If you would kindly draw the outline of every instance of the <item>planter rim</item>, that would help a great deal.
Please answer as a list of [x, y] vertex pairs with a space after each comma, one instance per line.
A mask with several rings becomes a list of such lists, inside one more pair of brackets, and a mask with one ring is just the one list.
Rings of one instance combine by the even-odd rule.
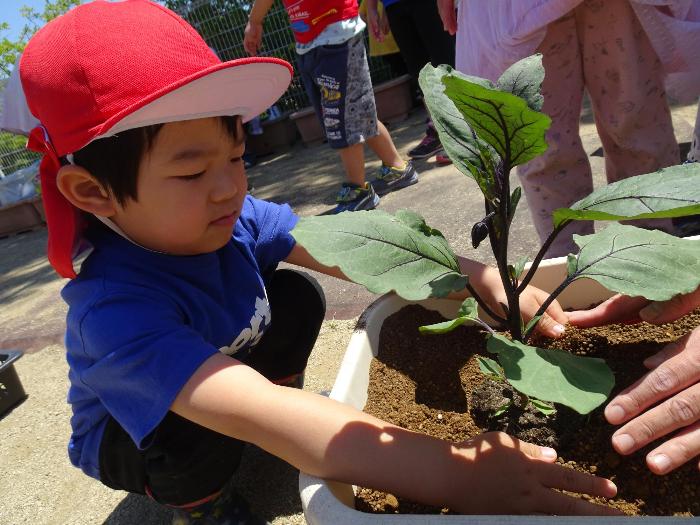
[[400, 76], [378, 84], [372, 89], [376, 92], [382, 91], [401, 84], [408, 82], [411, 78], [409, 74], [405, 74]]
[[[613, 525], [625, 523], [675, 525], [698, 523], [698, 518], [658, 516], [595, 517], [585, 516], [441, 515], [375, 514], [360, 512], [354, 508], [354, 489], [351, 485], [324, 480], [301, 472], [299, 479], [300, 496], [308, 525], [392, 525], [396, 524], [417, 525], [467, 524], [472, 525], [552, 525], [562, 523], [570, 525]], [[444, 315], [457, 312], [462, 301], [443, 299], [429, 299], [418, 301], [407, 301], [392, 293], [383, 295], [371, 303], [360, 316], [348, 345], [329, 397], [351, 405], [361, 410], [366, 402], [369, 371], [369, 363], [377, 350], [379, 329], [385, 318], [407, 305], [420, 304], [430, 309], [436, 310]], [[598, 301], [608, 298], [614, 294], [590, 279], [580, 279], [572, 283], [558, 298], [563, 307], [584, 308]], [[552, 289], [552, 281], [566, 275], [566, 256], [542, 261], [531, 283], [544, 289]], [[699, 235], [690, 239], [700, 239]], [[369, 334], [370, 329], [377, 334]]]

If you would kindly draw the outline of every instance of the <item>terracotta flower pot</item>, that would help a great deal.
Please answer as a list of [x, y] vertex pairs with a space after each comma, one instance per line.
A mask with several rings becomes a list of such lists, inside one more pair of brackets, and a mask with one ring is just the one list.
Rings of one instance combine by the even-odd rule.
[[403, 75], [394, 79], [377, 85], [374, 89], [376, 107], [378, 119], [384, 123], [393, 124], [405, 120], [413, 106], [413, 102], [411, 94], [410, 75]]
[[326, 138], [323, 130], [313, 107], [308, 107], [291, 114], [290, 118], [296, 125], [305, 146], [310, 147], [318, 145], [324, 142]]
[[263, 156], [285, 149], [294, 144], [298, 137], [297, 127], [287, 114], [281, 117], [273, 120], [267, 120], [262, 122], [263, 133], [259, 135], [248, 134], [247, 138], [247, 142], [246, 146], [252, 150], [257, 156]]
[[4, 207], [0, 208], [0, 236], [9, 235], [37, 228], [45, 223], [45, 218], [43, 212], [43, 207], [40, 196], [36, 198], [17, 202]]

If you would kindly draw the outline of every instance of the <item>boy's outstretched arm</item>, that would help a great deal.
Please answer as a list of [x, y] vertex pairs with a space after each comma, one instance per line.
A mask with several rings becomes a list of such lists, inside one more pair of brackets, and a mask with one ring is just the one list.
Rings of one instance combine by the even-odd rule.
[[244, 31], [244, 42], [243, 40], [244, 49], [252, 56], [256, 56], [261, 45], [263, 32], [263, 20], [270, 9], [274, 0], [255, 0], [248, 17], [248, 22]]
[[617, 491], [611, 482], [553, 464], [556, 454], [553, 450], [522, 442], [501, 433], [489, 433], [459, 444], [453, 444], [394, 426], [339, 402], [315, 394], [273, 384], [253, 369], [222, 353], [209, 358], [186, 383], [170, 408], [179, 415], [223, 434], [255, 444], [307, 473], [324, 478], [380, 489], [420, 502], [447, 507], [462, 513], [538, 513], [608, 515], [617, 512], [558, 492], [553, 488], [611, 498]]
[[[476, 291], [495, 312], [502, 312], [501, 303], [506, 304], [507, 300], [498, 270], [494, 268], [473, 260], [458, 256], [461, 272], [469, 277], [469, 281]], [[284, 261], [342, 279], [349, 280], [338, 267], [325, 266], [314, 259], [305, 248], [297, 244]], [[537, 326], [538, 332], [550, 337], [558, 337], [562, 335], [568, 319], [558, 302], [554, 301], [548, 308]], [[532, 286], [527, 286], [520, 297], [521, 311], [526, 323], [531, 319], [550, 294]], [[468, 296], [467, 291], [463, 291], [450, 294], [449, 298], [463, 300]]]

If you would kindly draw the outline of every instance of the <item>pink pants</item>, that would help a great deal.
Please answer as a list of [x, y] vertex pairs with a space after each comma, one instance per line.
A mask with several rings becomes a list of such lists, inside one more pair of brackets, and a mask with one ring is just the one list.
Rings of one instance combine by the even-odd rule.
[[[544, 99], [543, 111], [553, 119], [546, 136], [549, 148], [543, 155], [518, 168], [518, 173], [540, 240], [544, 241], [552, 230], [551, 214], [556, 208], [568, 206], [593, 191], [591, 168], [579, 134], [579, 123], [584, 87], [588, 91], [594, 111], [596, 127], [605, 151], [605, 166], [608, 183], [679, 163], [679, 154], [663, 84], [664, 76], [662, 65], [627, 0], [587, 0], [565, 16], [548, 26], [546, 35], [538, 50], [542, 53], [546, 73], [542, 88]], [[579, 251], [572, 239], [573, 234], [589, 234], [593, 232], [593, 222], [576, 220], [560, 233], [548, 252], [548, 256], [555, 257]], [[635, 221], [635, 225], [669, 230], [670, 220], [660, 221]]]

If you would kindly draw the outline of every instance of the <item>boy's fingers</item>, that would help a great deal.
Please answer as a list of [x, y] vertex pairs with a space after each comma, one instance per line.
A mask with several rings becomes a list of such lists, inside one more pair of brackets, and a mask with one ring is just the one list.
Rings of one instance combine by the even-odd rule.
[[547, 490], [545, 495], [539, 498], [537, 512], [562, 516], [567, 515], [609, 516], [620, 516], [625, 514], [619, 510], [605, 506], [592, 503], [585, 500], [577, 498], [551, 490]]
[[551, 317], [545, 313], [536, 326], [536, 330], [543, 335], [555, 338], [559, 337], [563, 334], [565, 330], [565, 326], [561, 323], [556, 321]]
[[650, 302], [642, 297], [631, 297], [620, 295], [616, 295], [592, 309], [571, 312], [567, 313], [570, 324], [584, 328], [625, 321], [632, 319], [638, 319], [638, 312]]
[[534, 444], [518, 440], [519, 442], [519, 449], [531, 458], [540, 460], [549, 463], [553, 463], [557, 457], [557, 453], [553, 448], [539, 446]]
[[537, 467], [540, 472], [539, 477], [541, 482], [545, 487], [578, 493], [609, 498], [614, 497], [617, 493], [617, 488], [614, 483], [609, 480], [578, 471], [555, 464], [542, 464]]

